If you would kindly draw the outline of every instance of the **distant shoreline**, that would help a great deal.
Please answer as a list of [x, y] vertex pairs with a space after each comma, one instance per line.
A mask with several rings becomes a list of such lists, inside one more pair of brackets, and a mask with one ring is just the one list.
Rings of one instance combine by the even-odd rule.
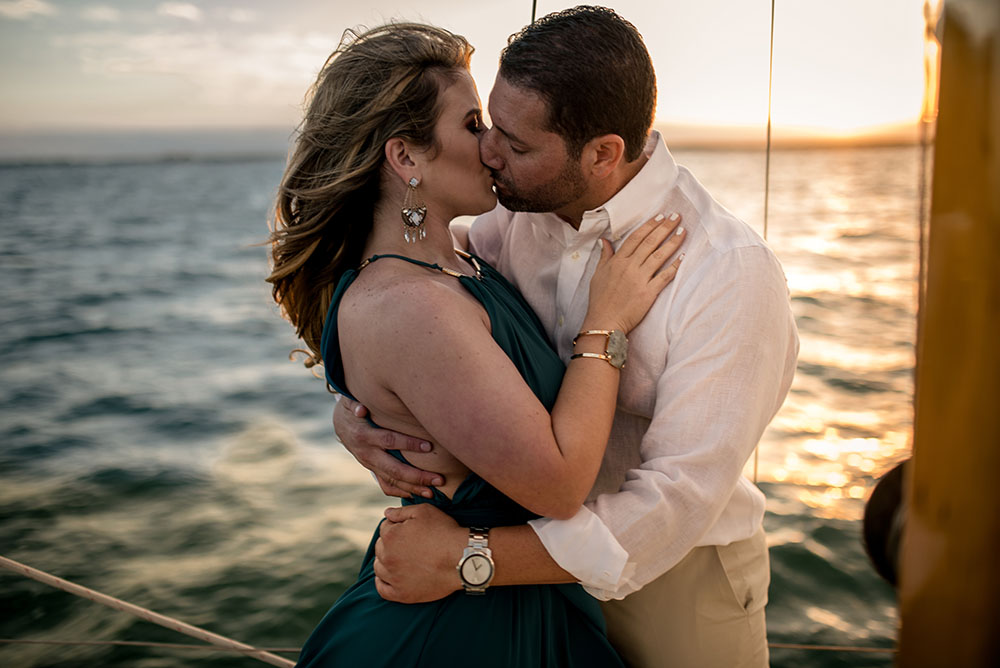
[[[200, 128], [180, 130], [160, 129], [138, 130], [73, 130], [0, 132], [0, 168], [47, 165], [97, 165], [284, 160], [294, 133], [293, 128], [265, 128], [227, 129]], [[726, 151], [756, 151], [766, 149], [766, 129], [754, 127], [721, 127], [657, 124], [655, 128], [661, 132], [670, 148], [685, 150]], [[845, 137], [805, 133], [801, 130], [775, 129], [772, 134], [772, 151], [906, 146], [919, 144], [918, 128], [914, 125], [890, 127], [887, 131]]]
[[72, 157], [26, 157], [8, 158], [0, 157], [0, 170], [6, 170], [30, 167], [70, 167], [93, 166], [130, 166], [176, 164], [225, 164], [251, 162], [271, 162], [285, 159], [285, 155], [274, 153], [229, 153], [225, 154], [169, 154], [155, 155]]

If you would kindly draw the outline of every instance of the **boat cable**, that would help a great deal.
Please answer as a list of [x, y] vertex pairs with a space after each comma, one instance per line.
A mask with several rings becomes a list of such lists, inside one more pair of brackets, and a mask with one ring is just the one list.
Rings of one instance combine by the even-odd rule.
[[[272, 665], [293, 668], [296, 663], [273, 653], [298, 653], [300, 648], [278, 647], [254, 647], [191, 625], [181, 621], [66, 580], [0, 555], [0, 567], [28, 577], [66, 592], [135, 616], [178, 632], [211, 643], [206, 645], [120, 640], [70, 640], [14, 639], [0, 638], [0, 644], [20, 644], [70, 646], [107, 646], [144, 647], [183, 650], [211, 650], [236, 652]], [[896, 652], [896, 648], [888, 648], [842, 645], [800, 644], [769, 642], [768, 647], [772, 649], [881, 653], [886, 652]]]
[[286, 668], [294, 668], [295, 662], [260, 649], [211, 632], [167, 616], [63, 579], [0, 555], [0, 567], [21, 574], [58, 589], [130, 614], [181, 633], [229, 650], [236, 651], [269, 664]]
[[[769, 56], [768, 95], [766, 135], [764, 183], [763, 240], [767, 241], [768, 235], [769, 194], [770, 186], [770, 170], [772, 139], [772, 97], [773, 69], [775, 0], [771, 0]], [[753, 462], [753, 484], [758, 486], [759, 450], [760, 446], [758, 442], [754, 449]]]

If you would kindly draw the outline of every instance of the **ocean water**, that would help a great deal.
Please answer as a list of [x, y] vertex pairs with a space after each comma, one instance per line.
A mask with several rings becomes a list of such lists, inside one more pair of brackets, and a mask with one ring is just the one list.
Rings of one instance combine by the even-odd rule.
[[[335, 440], [330, 421], [333, 399], [320, 381], [288, 358], [297, 341], [272, 304], [265, 281], [268, 208], [284, 164], [281, 158], [0, 166], [0, 554], [255, 646], [296, 648], [351, 580], [387, 499]], [[860, 539], [864, 501], [875, 479], [908, 454], [911, 425], [919, 151], [917, 147], [782, 151], [773, 154], [768, 238], [785, 266], [802, 341], [798, 373], [789, 398], [760, 445], [756, 474], [768, 498], [767, 526], [772, 564], [768, 626], [772, 642], [892, 647], [898, 622], [893, 590], [870, 567]], [[183, 636], [13, 574], [0, 571], [0, 638], [30, 640], [141, 640], [186, 644]], [[9, 668], [95, 666], [244, 666], [264, 664], [224, 652], [157, 648], [0, 644], [0, 664]], [[763, 151], [677, 151], [677, 156], [728, 206], [760, 230], [763, 217]], [[890, 666], [892, 655], [773, 649], [772, 666]]]

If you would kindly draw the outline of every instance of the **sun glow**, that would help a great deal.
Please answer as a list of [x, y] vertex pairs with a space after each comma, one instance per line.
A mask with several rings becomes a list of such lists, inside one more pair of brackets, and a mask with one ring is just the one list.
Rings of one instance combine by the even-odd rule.
[[[873, 137], [893, 137], [901, 141], [914, 141], [924, 95], [924, 57], [926, 24], [923, 13], [924, 0], [886, 0], [876, 3], [848, 0], [839, 3], [811, 2], [778, 3], [775, 12], [771, 113], [774, 141], [794, 142], [809, 137], [833, 140]], [[744, 13], [731, 2], [726, 10], [729, 21], [740, 20], [743, 32], [728, 34], [730, 49], [727, 53], [692, 59], [677, 58], [678, 41], [671, 39], [667, 46], [651, 45], [658, 72], [661, 91], [657, 115], [659, 122], [723, 126], [732, 135], [762, 130], [767, 119], [769, 12]], [[682, 87], [682, 95], [675, 94], [674, 85]], [[713, 47], [722, 41], [713, 39]]]
[[[303, 93], [346, 27], [379, 24], [392, 19], [433, 22], [466, 36], [477, 47], [472, 69], [485, 101], [496, 71], [497, 56], [507, 39], [530, 19], [531, 3], [516, 3], [490, 21], [482, 21], [481, 8], [454, 0], [425, 0], [418, 7], [389, 2], [348, 5], [300, 0], [238, 13], [209, 6], [172, 13], [112, 0], [103, 11], [50, 4], [48, 13], [8, 12], [0, 17], [0, 79], [6, 104], [0, 111], [0, 130], [57, 128], [200, 127], [295, 126]], [[772, 114], [775, 141], [801, 136], [841, 138], [881, 132], [895, 124], [916, 123], [923, 99], [925, 23], [922, 0], [841, 1], [800, 0], [775, 6]], [[761, 137], [767, 120], [770, 13], [768, 3], [703, 0], [697, 3], [619, 0], [614, 8], [641, 30], [653, 59], [659, 86], [657, 124], [705, 127], [689, 139], [723, 141]], [[538, 16], [561, 9], [574, 3], [538, 2]]]

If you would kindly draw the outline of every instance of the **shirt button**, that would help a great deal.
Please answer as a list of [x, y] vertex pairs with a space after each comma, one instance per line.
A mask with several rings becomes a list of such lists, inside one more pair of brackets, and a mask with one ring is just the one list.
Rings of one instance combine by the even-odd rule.
[[580, 256], [579, 252], [576, 252], [576, 251], [572, 253], [571, 258], [574, 260], [578, 260]]
[[560, 327], [564, 325], [564, 319], [563, 315], [559, 315], [558, 318], [557, 322]]

